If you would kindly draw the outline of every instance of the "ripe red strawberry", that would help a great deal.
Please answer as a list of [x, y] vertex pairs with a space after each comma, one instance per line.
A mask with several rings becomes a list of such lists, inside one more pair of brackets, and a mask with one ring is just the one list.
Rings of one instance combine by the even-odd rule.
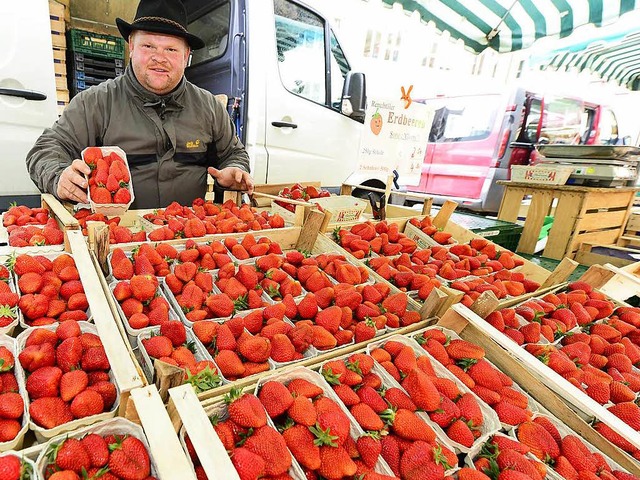
[[0, 458], [0, 478], [8, 480], [19, 480], [22, 478], [27, 478], [26, 467], [22, 463], [19, 457], [15, 455], [5, 455]]
[[400, 437], [407, 440], [421, 440], [429, 443], [433, 443], [435, 439], [435, 433], [430, 426], [413, 412], [403, 409], [398, 409], [392, 417], [390, 421], [392, 426], [392, 430]]
[[531, 452], [539, 459], [546, 463], [553, 461], [560, 455], [560, 448], [557, 442], [547, 430], [542, 426], [534, 422], [529, 421], [521, 424], [518, 428], [517, 432], [518, 440], [529, 447]]
[[472, 446], [475, 438], [472, 432], [466, 423], [461, 420], [455, 420], [446, 430], [447, 435], [451, 440], [464, 446], [468, 448]]
[[110, 364], [103, 346], [92, 346], [84, 350], [80, 366], [83, 370], [90, 372], [100, 370], [106, 371], [110, 369]]
[[490, 478], [484, 473], [474, 468], [465, 467], [461, 469], [457, 472], [459, 480], [489, 480]]
[[640, 430], [640, 407], [632, 402], [624, 402], [608, 407], [608, 410], [619, 418], [625, 423], [635, 430]]
[[244, 447], [258, 455], [265, 460], [265, 474], [271, 476], [275, 476], [283, 474], [290, 468], [292, 461], [291, 456], [287, 450], [287, 446], [282, 436], [270, 426], [266, 425], [257, 429], [248, 439], [244, 445]]
[[71, 401], [74, 397], [87, 388], [89, 381], [87, 373], [82, 370], [73, 370], [63, 374], [60, 380], [60, 397], [66, 402]]
[[561, 442], [561, 453], [578, 472], [585, 470], [594, 473], [597, 471], [597, 466], [592, 457], [592, 454], [580, 439], [574, 435], [566, 435]]
[[402, 382], [402, 386], [406, 390], [417, 407], [426, 411], [430, 412], [438, 409], [440, 405], [440, 394], [429, 377], [420, 370], [415, 369], [406, 376]]
[[173, 347], [177, 347], [185, 343], [186, 343], [186, 330], [183, 324], [179, 321], [173, 320], [169, 320], [160, 325], [160, 334], [166, 337], [170, 340]]
[[291, 380], [287, 386], [288, 390], [293, 394], [311, 399], [315, 398], [323, 394], [322, 388], [304, 379], [298, 378]]
[[71, 412], [68, 405], [59, 397], [44, 397], [35, 400], [30, 403], [29, 410], [29, 414], [36, 424], [44, 428], [50, 429], [68, 422], [72, 421], [74, 417]]
[[384, 394], [385, 400], [393, 407], [398, 408], [396, 409], [402, 408], [407, 410], [414, 411], [418, 409], [411, 399], [405, 392], [398, 388], [393, 387], [386, 390]]
[[353, 416], [361, 427], [365, 430], [375, 431], [379, 431], [383, 429], [384, 425], [377, 413], [366, 403], [362, 402], [351, 407], [350, 411]]
[[85, 436], [80, 441], [90, 458], [92, 467], [101, 468], [107, 464], [109, 460], [109, 449], [107, 444], [103, 437], [97, 434], [93, 433]]
[[493, 407], [501, 422], [510, 425], [518, 425], [531, 419], [532, 413], [530, 410], [522, 408], [510, 402], [503, 400], [501, 400], [493, 405]]
[[268, 381], [261, 388], [258, 397], [271, 418], [275, 418], [287, 411], [294, 401], [293, 397], [285, 385], [279, 382], [273, 381]]
[[43, 367], [35, 371], [27, 378], [26, 387], [28, 393], [31, 399], [36, 399], [46, 397], [58, 397], [60, 380], [63, 373], [58, 367], [47, 366], [49, 367]]
[[351, 459], [345, 449], [341, 447], [322, 446], [320, 449], [320, 453], [321, 465], [318, 472], [321, 476], [330, 480], [337, 480], [346, 477], [350, 477], [356, 474], [357, 468], [356, 464]]
[[109, 448], [112, 452], [108, 463], [109, 471], [120, 478], [137, 479], [142, 480], [146, 478], [150, 475], [150, 460], [149, 455], [143, 443], [137, 438], [132, 436], [118, 437], [116, 435], [115, 442], [110, 444]]
[[80, 474], [84, 470], [88, 470], [91, 466], [91, 458], [79, 439], [69, 438], [60, 445], [58, 447], [55, 458], [55, 463], [57, 467], [63, 470], [70, 470]]
[[414, 443], [406, 449], [400, 461], [400, 468], [401, 478], [409, 480], [416, 480], [420, 479], [429, 480], [435, 480], [444, 478], [445, 467], [442, 462], [436, 463], [434, 460], [433, 451], [434, 447], [425, 442], [418, 441]]
[[356, 448], [363, 462], [370, 468], [374, 468], [382, 451], [382, 444], [380, 440], [380, 436], [373, 433], [368, 433], [358, 438], [356, 442]]
[[319, 469], [321, 464], [320, 455], [320, 449], [318, 445], [314, 443], [315, 437], [311, 430], [305, 426], [301, 425], [296, 425], [285, 430], [282, 435], [289, 449], [298, 462], [304, 467], [313, 470]]
[[456, 361], [469, 359], [472, 360], [479, 360], [485, 357], [485, 352], [483, 348], [472, 343], [461, 339], [452, 339], [446, 348], [446, 351], [450, 357]]
[[317, 413], [310, 399], [303, 395], [295, 396], [293, 402], [287, 411], [289, 417], [298, 424], [307, 426], [311, 426], [315, 424], [317, 419]]
[[245, 448], [241, 447], [232, 450], [231, 460], [241, 480], [257, 479], [264, 476], [265, 470], [265, 461], [258, 455]]
[[361, 401], [357, 393], [349, 386], [341, 384], [331, 386], [345, 406], [350, 407], [357, 404], [361, 402]]
[[251, 394], [243, 394], [240, 389], [234, 388], [225, 397], [228, 407], [229, 416], [234, 422], [243, 427], [252, 428], [258, 428], [264, 426], [267, 420], [267, 416], [264, 408], [258, 398]]
[[19, 420], [22, 416], [24, 412], [24, 402], [20, 394], [14, 392], [0, 393], [0, 419], [8, 419]]
[[71, 412], [75, 418], [82, 418], [98, 414], [104, 412], [104, 402], [102, 396], [97, 392], [95, 390], [87, 389], [75, 396], [71, 403], [70, 408]]
[[343, 445], [350, 434], [350, 423], [348, 418], [338, 405], [332, 402], [333, 406], [329, 408], [335, 408], [335, 410], [321, 412], [318, 408], [317, 427], [323, 431], [334, 437], [337, 437], [336, 442], [339, 445]]

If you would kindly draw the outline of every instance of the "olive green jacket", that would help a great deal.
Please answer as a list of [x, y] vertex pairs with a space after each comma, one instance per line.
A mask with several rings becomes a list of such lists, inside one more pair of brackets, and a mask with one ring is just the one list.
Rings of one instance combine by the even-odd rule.
[[57, 184], [62, 171], [76, 159], [81, 157], [81, 151], [87, 146], [118, 146], [126, 152], [134, 187], [135, 201], [131, 208], [154, 208], [167, 206], [172, 200], [188, 206], [196, 198], [203, 197], [206, 191], [206, 167], [224, 168], [234, 166], [249, 172], [249, 158], [235, 131], [234, 125], [225, 109], [212, 94], [183, 79], [172, 93], [161, 97], [146, 90], [136, 79], [132, 69], [128, 67], [123, 75], [90, 88], [74, 97], [53, 127], [45, 130], [28, 154], [26, 162], [31, 178], [41, 191], [56, 194]]

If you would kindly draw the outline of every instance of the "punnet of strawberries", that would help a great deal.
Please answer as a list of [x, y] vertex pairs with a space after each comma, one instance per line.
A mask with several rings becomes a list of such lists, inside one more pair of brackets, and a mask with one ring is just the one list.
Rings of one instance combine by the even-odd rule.
[[12, 350], [4, 345], [0, 345], [0, 444], [13, 441], [21, 431], [23, 426], [23, 418], [25, 411], [25, 406], [15, 374], [15, 358]]
[[154, 241], [170, 240], [176, 238], [194, 238], [212, 234], [237, 233], [282, 228], [286, 225], [281, 215], [273, 215], [267, 211], [259, 212], [248, 204], [244, 204], [239, 207], [231, 200], [221, 205], [199, 199], [195, 199], [191, 207], [183, 206], [175, 202], [163, 209], [158, 209], [153, 213], [144, 214], [143, 218], [152, 224], [158, 227], [149, 234], [149, 240]]
[[461, 387], [449, 376], [437, 372], [429, 356], [416, 353], [411, 341], [405, 342], [392, 339], [372, 350], [371, 355], [405, 391], [419, 410], [425, 411], [431, 420], [440, 427], [446, 436], [460, 448], [470, 449], [477, 439], [485, 433], [487, 428], [487, 421], [481, 407], [482, 403], [466, 386]]
[[[430, 327], [414, 337], [425, 351], [448, 370], [459, 380], [496, 412], [500, 421], [504, 424], [514, 426], [531, 419], [533, 413], [529, 404], [529, 397], [519, 389], [512, 379], [498, 369], [485, 359], [485, 352], [483, 348], [468, 341], [461, 339], [451, 332], [446, 332], [438, 327]], [[445, 423], [444, 427], [450, 426]]]
[[37, 477], [32, 464], [21, 455], [14, 452], [7, 452], [9, 453], [0, 454], [0, 475], [3, 480], [35, 480]]
[[44, 478], [50, 480], [73, 480], [90, 479], [155, 480], [151, 473], [151, 459], [144, 443], [138, 437], [126, 433], [118, 434], [107, 434], [89, 433], [79, 438], [65, 438], [56, 443], [49, 444], [46, 454], [47, 462], [45, 469]]
[[65, 321], [56, 327], [52, 326], [31, 329], [24, 332], [25, 340], [24, 346], [18, 355], [18, 359], [27, 376], [26, 389], [29, 399], [29, 413], [32, 421], [43, 429], [51, 429], [77, 419], [94, 416], [111, 410], [117, 400], [117, 390], [109, 375], [110, 364], [99, 336], [91, 331], [85, 323], [81, 329], [81, 322]]
[[[71, 255], [62, 253], [52, 259], [39, 255], [21, 254], [10, 258], [7, 264], [16, 276], [18, 289], [20, 293], [18, 306], [26, 324], [30, 326], [41, 326], [69, 320], [80, 321], [86, 321], [88, 317], [87, 311], [89, 306], [75, 261]], [[10, 292], [7, 297], [12, 297], [10, 304], [16, 299]]]
[[108, 226], [109, 230], [109, 243], [112, 244], [136, 242], [145, 242], [148, 236], [144, 230], [135, 231], [131, 228], [119, 225], [121, 218], [117, 216], [113, 217], [108, 217], [102, 213], [92, 213], [90, 209], [80, 209], [73, 214], [78, 221], [82, 230], [83, 235], [88, 236], [87, 226], [87, 222], [91, 221], [102, 222]]
[[15, 247], [43, 246], [48, 245], [61, 245], [64, 241], [64, 233], [60, 228], [55, 218], [51, 217], [48, 210], [44, 208], [32, 208], [25, 206], [12, 205], [7, 212], [3, 214], [3, 225], [6, 229], [9, 236], [8, 241], [10, 246]]
[[[276, 478], [292, 478], [292, 470], [293, 460], [282, 434], [268, 423], [267, 415], [260, 401], [255, 395], [248, 393], [243, 393], [240, 389], [234, 388], [225, 397], [223, 402], [216, 404], [210, 418], [216, 432], [228, 454], [238, 474], [241, 479]], [[191, 441], [186, 434], [185, 441], [187, 452], [194, 465], [197, 479], [208, 479]]]
[[[310, 202], [315, 199], [330, 197], [331, 195], [328, 190], [316, 187], [312, 185], [304, 186], [298, 183], [288, 187], [283, 188], [278, 194], [278, 196], [289, 199]], [[289, 203], [275, 200], [275, 203], [284, 208], [294, 213], [296, 205]], [[322, 212], [322, 207], [316, 203], [316, 204]]]
[[108, 153], [99, 147], [89, 147], [84, 150], [82, 155], [85, 162], [91, 169], [88, 181], [89, 198], [93, 203], [101, 205], [108, 204], [129, 204], [132, 199], [130, 189], [131, 178], [129, 169], [125, 159], [113, 151]]
[[389, 224], [385, 221], [375, 223], [367, 221], [353, 226], [347, 229], [339, 227], [333, 232], [334, 240], [342, 247], [349, 252], [355, 257], [359, 259], [370, 257], [372, 253], [379, 255], [392, 256], [404, 253], [412, 253], [416, 250], [417, 246], [416, 242], [399, 231], [399, 226], [393, 223]]
[[[391, 468], [394, 474], [401, 478], [411, 478], [410, 473], [413, 469], [413, 462], [428, 470], [435, 478], [443, 478], [445, 472], [457, 466], [458, 461], [454, 452], [440, 441], [432, 426], [424, 419], [417, 406], [405, 391], [392, 385], [383, 378], [384, 369], [375, 360], [373, 356], [363, 353], [356, 353], [345, 358], [328, 361], [322, 367], [321, 372], [334, 391], [366, 434], [357, 439], [355, 448], [348, 449], [353, 457], [359, 471], [369, 471], [375, 466], [378, 456], [382, 457]], [[421, 454], [425, 456], [424, 460], [418, 461], [416, 457]]]

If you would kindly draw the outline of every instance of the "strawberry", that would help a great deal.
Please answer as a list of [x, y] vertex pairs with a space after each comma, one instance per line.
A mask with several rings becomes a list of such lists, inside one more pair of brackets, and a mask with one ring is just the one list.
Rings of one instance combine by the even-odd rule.
[[595, 473], [597, 470], [597, 466], [592, 457], [591, 453], [581, 440], [574, 435], [566, 435], [561, 442], [561, 453], [578, 472], [584, 470]]
[[91, 466], [91, 459], [88, 452], [84, 447], [80, 440], [72, 438], [68, 438], [61, 444], [56, 446], [55, 455], [55, 463], [57, 467], [63, 470], [70, 470], [79, 473], [84, 470], [88, 470]]
[[294, 400], [287, 411], [288, 415], [295, 423], [307, 426], [313, 426], [317, 420], [317, 413], [310, 399], [302, 395], [294, 396]]
[[429, 443], [433, 443], [435, 439], [435, 433], [428, 424], [413, 412], [403, 409], [398, 409], [395, 413], [389, 416], [392, 429], [397, 435], [404, 439], [411, 440], [421, 440]]
[[27, 471], [28, 465], [24, 465], [18, 456], [10, 454], [0, 457], [0, 478], [8, 480], [19, 480], [23, 478], [29, 478], [29, 475]]
[[263, 458], [265, 462], [265, 474], [271, 476], [276, 476], [284, 473], [290, 468], [292, 461], [291, 456], [288, 452], [286, 442], [278, 432], [268, 425], [264, 425], [256, 430], [245, 442], [244, 447]]
[[22, 416], [24, 412], [24, 402], [20, 394], [14, 392], [0, 393], [0, 419], [19, 420]]
[[625, 423], [635, 430], [640, 430], [640, 407], [632, 402], [622, 402], [607, 408], [608, 410], [619, 418]]
[[560, 448], [557, 442], [547, 430], [542, 426], [534, 422], [529, 421], [523, 423], [518, 427], [517, 436], [519, 441], [530, 448], [530, 450], [537, 458], [546, 463], [554, 461], [560, 454]]
[[73, 370], [63, 374], [60, 380], [60, 397], [66, 402], [71, 401], [74, 397], [87, 388], [89, 381], [87, 373], [81, 370]]
[[[555, 463], [553, 467], [555, 471], [567, 480], [580, 480], [580, 475], [572, 465], [567, 459], [567, 458], [561, 455], [557, 458]], [[576, 303], [572, 304], [575, 305]]]
[[488, 476], [482, 472], [473, 468], [465, 467], [457, 471], [458, 479], [461, 480], [491, 480]]
[[109, 445], [109, 450], [112, 452], [108, 463], [109, 471], [121, 478], [143, 480], [149, 476], [151, 467], [149, 455], [143, 443], [137, 438], [132, 436], [118, 437], [116, 435], [115, 442]]
[[524, 475], [529, 479], [542, 480], [542, 477], [534, 465], [523, 455], [514, 450], [504, 450], [499, 452], [496, 461], [498, 468], [502, 471], [513, 471]]
[[428, 412], [438, 409], [440, 405], [440, 394], [429, 377], [420, 370], [415, 369], [406, 376], [402, 382], [402, 386], [407, 392], [417, 407]]
[[[435, 463], [434, 458], [433, 446], [425, 442], [419, 441], [414, 443], [406, 449], [400, 461], [400, 468], [401, 478], [408, 480], [416, 480], [420, 479], [427, 480], [436, 480], [444, 478], [445, 467], [441, 462]], [[445, 466], [449, 466], [445, 461]]]
[[451, 440], [468, 448], [472, 446], [474, 441], [474, 436], [468, 425], [461, 420], [457, 419], [446, 430], [447, 435]]
[[293, 394], [311, 399], [319, 396], [323, 394], [322, 388], [304, 379], [296, 378], [291, 380], [287, 386], [288, 390]]
[[361, 427], [365, 430], [375, 431], [379, 431], [383, 429], [384, 425], [377, 413], [367, 403], [362, 402], [351, 407], [350, 411], [353, 416]]
[[370, 468], [374, 468], [382, 451], [382, 444], [380, 440], [380, 436], [374, 433], [368, 433], [358, 438], [356, 442], [356, 448], [363, 462]]
[[43, 397], [35, 400], [30, 403], [29, 409], [29, 413], [34, 422], [38, 425], [44, 428], [50, 429], [68, 422], [72, 421], [74, 417], [71, 412], [68, 405], [59, 397]]
[[27, 377], [26, 386], [27, 391], [31, 399], [36, 399], [46, 397], [58, 397], [59, 386], [63, 371], [56, 367], [49, 366], [40, 368]]
[[258, 397], [266, 410], [268, 415], [272, 418], [277, 417], [286, 411], [293, 403], [294, 399], [286, 386], [279, 382], [273, 381], [269, 381], [264, 384], [260, 390]]
[[106, 371], [110, 369], [110, 365], [104, 349], [101, 345], [93, 347], [86, 348], [82, 356], [81, 364], [80, 365], [83, 370], [90, 372], [98, 370], [102, 370]]
[[[161, 324], [160, 329], [160, 334], [165, 337], [169, 339], [173, 347], [177, 347], [185, 343], [186, 343], [186, 330], [183, 324], [179, 321], [174, 320], [170, 320]], [[155, 354], [154, 357], [159, 358]]]
[[81, 418], [99, 414], [104, 411], [104, 402], [102, 396], [94, 390], [87, 389], [75, 396], [71, 403], [70, 408], [71, 412], [75, 418]]
[[243, 394], [241, 390], [234, 388], [225, 397], [225, 401], [227, 405], [229, 416], [234, 422], [243, 427], [252, 428], [258, 428], [264, 426], [267, 418], [265, 410], [258, 398], [251, 394]]
[[228, 317], [232, 315], [235, 309], [234, 303], [227, 295], [223, 294], [217, 294], [211, 295], [206, 299], [206, 305], [211, 311], [214, 317], [215, 318], [219, 318]]
[[320, 455], [321, 465], [318, 471], [319, 475], [329, 480], [337, 480], [346, 477], [351, 477], [357, 472], [357, 466], [351, 459], [345, 449], [339, 446], [335, 447], [327, 446], [322, 446], [320, 449]]
[[265, 468], [265, 461], [258, 455], [245, 448], [241, 447], [233, 450], [231, 457], [231, 460], [241, 480], [250, 480], [259, 478], [264, 476]]
[[309, 428], [302, 425], [296, 425], [285, 430], [282, 435], [289, 449], [298, 462], [304, 467], [313, 470], [319, 469], [321, 464], [320, 455], [320, 447], [314, 442], [315, 438], [312, 431], [315, 427]]
[[451, 358], [455, 361], [466, 360], [479, 360], [484, 358], [485, 353], [483, 348], [461, 339], [452, 339], [446, 348], [446, 351]]
[[93, 433], [85, 436], [80, 441], [85, 450], [88, 454], [90, 458], [92, 467], [100, 468], [105, 466], [108, 463], [110, 454], [108, 446], [104, 438], [97, 434]]

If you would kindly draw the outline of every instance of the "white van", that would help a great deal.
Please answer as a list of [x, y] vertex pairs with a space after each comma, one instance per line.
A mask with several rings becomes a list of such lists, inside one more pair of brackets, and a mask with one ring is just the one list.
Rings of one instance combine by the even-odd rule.
[[2, 170], [0, 177], [0, 210], [6, 210], [10, 202], [15, 200], [21, 203], [35, 206], [39, 201], [36, 196], [40, 193], [31, 180], [26, 168], [25, 161], [28, 152], [45, 128], [50, 127], [58, 118], [49, 11], [47, 0], [33, 0], [26, 6], [24, 2], [4, 1], [0, 2], [0, 44], [2, 48], [0, 55], [0, 163]]
[[323, 186], [340, 186], [357, 168], [358, 150], [365, 112], [365, 80], [363, 74], [351, 72], [350, 64], [327, 19], [320, 13], [297, 0], [185, 0], [190, 31], [205, 40], [205, 48], [195, 51], [185, 76], [193, 83], [214, 93], [224, 93], [229, 96], [232, 119], [236, 122], [238, 134], [247, 148], [252, 161], [252, 173], [257, 183], [293, 183], [299, 181], [320, 181]]

